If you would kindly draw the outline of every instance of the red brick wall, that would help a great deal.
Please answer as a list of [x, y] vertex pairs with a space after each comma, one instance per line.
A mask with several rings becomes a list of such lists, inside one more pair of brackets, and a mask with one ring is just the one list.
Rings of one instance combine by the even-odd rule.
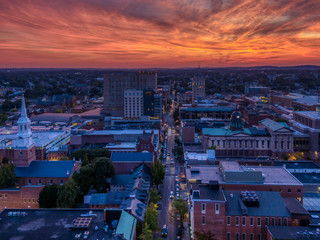
[[0, 210], [4, 209], [5, 208], [39, 208], [38, 197], [39, 199], [39, 194], [43, 188], [43, 186], [41, 187], [28, 187], [26, 186], [19, 189], [13, 190], [0, 190]]
[[[216, 239], [219, 240], [225, 239], [225, 204], [224, 202], [204, 201], [194, 201], [194, 209], [193, 207], [194, 213], [194, 232], [206, 232], [210, 231], [210, 232], [215, 234]], [[215, 206], [217, 203], [219, 206], [219, 213], [217, 214], [216, 215]], [[202, 202], [206, 205], [205, 209], [205, 213], [202, 213]], [[205, 217], [205, 224], [202, 224], [203, 216]]]

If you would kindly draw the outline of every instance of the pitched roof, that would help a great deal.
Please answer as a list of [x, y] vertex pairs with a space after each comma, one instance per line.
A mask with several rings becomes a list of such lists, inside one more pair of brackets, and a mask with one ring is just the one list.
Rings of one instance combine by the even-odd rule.
[[309, 215], [310, 215], [308, 211], [303, 207], [297, 199], [293, 198], [283, 198], [283, 200], [285, 204], [287, 207], [288, 211], [292, 214]]
[[92, 205], [105, 205], [114, 204], [118, 204], [120, 205], [123, 199], [127, 196], [128, 192], [124, 191], [111, 191], [107, 193], [101, 193], [93, 194], [91, 197], [89, 204]]
[[15, 172], [17, 177], [62, 177], [66, 178], [71, 176], [73, 168], [76, 163], [76, 161], [71, 160], [68, 161], [32, 161], [28, 167], [17, 167], [15, 168]]
[[128, 213], [122, 210], [121, 216], [118, 223], [116, 231], [116, 234], [123, 234], [124, 238], [128, 240], [133, 240], [135, 235], [135, 229], [137, 220], [131, 215]]
[[153, 153], [149, 153], [131, 152], [112, 152], [111, 157], [111, 161], [114, 162], [153, 162]]

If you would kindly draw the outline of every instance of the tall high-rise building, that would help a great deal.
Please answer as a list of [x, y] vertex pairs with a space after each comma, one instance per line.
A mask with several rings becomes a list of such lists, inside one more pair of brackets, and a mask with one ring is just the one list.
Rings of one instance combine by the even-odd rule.
[[152, 90], [144, 90], [143, 93], [143, 98], [144, 106], [143, 104], [144, 109], [143, 114], [146, 116], [157, 117], [161, 119], [162, 117], [162, 96], [154, 93], [156, 92]]
[[129, 89], [124, 91], [124, 117], [127, 118], [140, 118], [143, 114], [143, 90]]
[[205, 78], [203, 77], [198, 76], [194, 76], [192, 80], [192, 102], [194, 103], [195, 101], [205, 97]]
[[104, 111], [103, 111], [106, 116], [124, 116], [124, 94], [125, 90], [131, 89], [142, 90], [155, 90], [157, 87], [157, 72], [147, 72], [141, 71], [135, 74], [109, 74], [105, 75], [104, 80]]

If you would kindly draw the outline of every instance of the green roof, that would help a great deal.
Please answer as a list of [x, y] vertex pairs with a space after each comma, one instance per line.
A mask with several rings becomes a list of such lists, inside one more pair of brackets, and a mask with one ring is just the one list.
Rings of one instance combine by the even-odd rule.
[[239, 130], [233, 131], [228, 128], [203, 128], [202, 130], [204, 135], [217, 136], [227, 136], [242, 133], [250, 135], [252, 135], [252, 133], [249, 128], [246, 128], [242, 130]]
[[133, 240], [134, 238], [137, 219], [131, 215], [123, 210], [122, 209], [121, 217], [120, 217], [118, 225], [117, 224], [116, 234], [123, 234], [124, 238], [127, 240]]

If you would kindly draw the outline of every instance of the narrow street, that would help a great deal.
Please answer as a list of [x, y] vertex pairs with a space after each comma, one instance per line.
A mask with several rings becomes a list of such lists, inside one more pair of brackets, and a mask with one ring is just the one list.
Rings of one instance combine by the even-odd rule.
[[[176, 163], [173, 165], [170, 164], [170, 160], [173, 156], [172, 151], [174, 147], [174, 141], [175, 135], [173, 134], [171, 129], [175, 130], [174, 129], [174, 121], [172, 115], [166, 114], [165, 119], [168, 125], [167, 144], [167, 158], [163, 162], [165, 166], [166, 174], [164, 181], [164, 183], [160, 186], [160, 190], [162, 194], [162, 199], [158, 202], [161, 206], [161, 210], [159, 210], [158, 220], [159, 222], [159, 226], [162, 230], [162, 225], [167, 225], [168, 229], [168, 234], [167, 239], [170, 240], [176, 239], [176, 221], [175, 217], [171, 216], [171, 204], [174, 199], [170, 199], [170, 192], [173, 191], [175, 197], [175, 178], [179, 173], [179, 165]], [[170, 157], [168, 156], [170, 152]]]

